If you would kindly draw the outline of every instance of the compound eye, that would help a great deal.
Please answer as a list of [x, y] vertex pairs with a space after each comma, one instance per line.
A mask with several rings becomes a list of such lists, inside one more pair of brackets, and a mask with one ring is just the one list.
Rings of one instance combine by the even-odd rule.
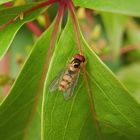
[[75, 54], [74, 57], [76, 59], [80, 60], [81, 62], [85, 62], [85, 57], [84, 56], [79, 54]]

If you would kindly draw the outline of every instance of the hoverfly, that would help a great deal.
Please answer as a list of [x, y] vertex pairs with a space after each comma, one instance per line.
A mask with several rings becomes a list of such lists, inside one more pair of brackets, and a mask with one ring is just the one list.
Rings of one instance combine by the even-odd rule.
[[70, 98], [71, 97], [72, 97], [74, 90], [75, 87], [77, 83], [80, 71], [81, 66], [83, 65], [85, 61], [85, 57], [83, 55], [79, 54], [75, 54], [74, 56], [68, 65], [67, 65], [65, 70], [59, 75], [54, 79], [50, 85], [49, 90], [51, 92], [55, 91], [57, 89], [60, 91], [62, 91], [64, 95], [64, 97], [66, 100]]

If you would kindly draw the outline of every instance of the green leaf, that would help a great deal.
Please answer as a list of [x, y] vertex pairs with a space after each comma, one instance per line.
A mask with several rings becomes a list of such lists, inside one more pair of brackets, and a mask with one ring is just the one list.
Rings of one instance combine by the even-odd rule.
[[41, 138], [41, 110], [42, 98], [40, 98], [39, 104], [37, 109], [35, 113], [33, 118], [32, 119], [29, 130], [27, 131], [26, 136], [26, 140], [40, 140]]
[[125, 26], [126, 21], [127, 17], [119, 14], [115, 14], [106, 12], [101, 12], [101, 16], [104, 24], [105, 29], [107, 33], [107, 36], [109, 40], [112, 51], [112, 54], [114, 59], [118, 58], [118, 57], [120, 53], [120, 48], [122, 45], [123, 41], [123, 37]]
[[[41, 10], [35, 10], [37, 11], [33, 12], [30, 14], [24, 17], [23, 20], [17, 19], [16, 22], [15, 22], [11, 24], [7, 27], [1, 30], [0, 31], [0, 59], [2, 59], [2, 58], [8, 49], [14, 38], [16, 34], [20, 28], [23, 24], [32, 20], [33, 20], [38, 17], [38, 15], [43, 11]], [[21, 13], [21, 11], [25, 11], [24, 10], [29, 8], [33, 6], [34, 5], [25, 5], [27, 6], [22, 6], [10, 8], [1, 10], [0, 13], [0, 25], [1, 25], [7, 22], [11, 19], [15, 17]]]
[[[51, 37], [53, 26], [52, 26], [41, 36], [35, 45], [34, 48], [24, 66], [18, 78], [15, 83], [6, 99], [3, 102], [0, 107], [0, 138], [4, 140], [20, 140], [26, 137], [26, 131], [30, 128], [30, 124], [33, 118], [32, 118], [35, 112], [36, 112], [35, 107], [37, 105], [38, 99], [41, 93], [39, 93], [39, 89], [44, 85], [40, 85], [40, 81], [42, 78], [42, 74], [46, 57], [47, 50], [49, 46], [50, 39]], [[39, 137], [36, 137], [32, 140], [34, 140]]]
[[99, 11], [105, 11], [115, 13], [119, 13], [127, 15], [135, 16], [140, 17], [140, 7], [139, 9], [140, 1], [138, 0], [126, 0], [128, 1], [122, 0], [117, 1], [119, 0], [74, 0], [75, 5], [77, 6], [93, 9]]
[[[99, 136], [104, 138], [106, 140], [113, 140], [111, 139], [120, 140], [138, 140], [140, 136], [140, 118], [139, 120], [140, 112], [140, 105], [133, 98], [126, 89], [117, 79], [114, 75], [99, 59], [86, 43], [84, 39], [82, 38], [84, 52], [87, 62], [86, 66], [87, 68], [87, 73], [88, 83], [90, 87], [89, 89], [86, 88], [87, 84], [84, 80], [83, 75], [81, 74], [76, 87], [74, 93], [73, 97], [68, 101], [64, 100], [63, 93], [57, 90], [52, 93], [49, 92], [49, 87], [52, 81], [60, 72], [64, 70], [69, 61], [75, 53], [78, 53], [73, 26], [70, 20], [66, 26], [61, 36], [56, 49], [55, 49], [48, 73], [46, 79], [46, 85], [44, 90], [43, 101], [42, 124], [42, 140], [50, 140], [54, 139], [56, 140], [60, 139], [85, 140], [89, 140], [94, 139], [99, 140]], [[97, 116], [97, 119], [99, 123], [100, 127], [95, 127], [95, 120], [93, 121], [92, 113], [94, 113], [95, 118], [95, 112], [90, 113], [93, 107], [91, 100], [94, 99]], [[93, 98], [89, 98], [89, 95], [93, 96]], [[88, 94], [90, 90], [92, 94]], [[99, 129], [101, 129], [101, 133], [100, 133]]]
[[0, 4], [1, 4], [12, 1], [14, 0], [0, 0]]

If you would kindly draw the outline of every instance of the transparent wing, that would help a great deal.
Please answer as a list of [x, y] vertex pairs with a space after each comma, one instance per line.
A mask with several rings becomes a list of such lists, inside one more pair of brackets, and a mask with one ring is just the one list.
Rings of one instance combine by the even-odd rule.
[[60, 81], [61, 81], [64, 74], [67, 68], [67, 66], [65, 69], [60, 72], [59, 73], [52, 81], [50, 85], [49, 86], [49, 91], [52, 92], [58, 89]]
[[79, 77], [79, 72], [75, 78], [74, 82], [73, 83], [68, 90], [64, 92], [64, 96], [65, 100], [67, 100], [71, 98], [74, 92], [74, 90], [77, 84]]
[[56, 90], [57, 88], [58, 90], [60, 79], [61, 81], [62, 76], [64, 72], [60, 72], [53, 80], [49, 86], [49, 91], [52, 92]]

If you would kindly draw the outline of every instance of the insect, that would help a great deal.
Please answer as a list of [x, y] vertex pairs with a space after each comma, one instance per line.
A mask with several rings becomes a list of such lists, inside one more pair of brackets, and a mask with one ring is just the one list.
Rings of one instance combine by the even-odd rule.
[[81, 67], [84, 63], [85, 61], [85, 57], [83, 55], [79, 54], [75, 54], [74, 56], [68, 65], [67, 65], [65, 70], [53, 80], [49, 87], [49, 91], [52, 92], [58, 89], [58, 90], [63, 92], [64, 96], [64, 97], [67, 101], [70, 97], [72, 97], [74, 90], [75, 87], [77, 83]]

